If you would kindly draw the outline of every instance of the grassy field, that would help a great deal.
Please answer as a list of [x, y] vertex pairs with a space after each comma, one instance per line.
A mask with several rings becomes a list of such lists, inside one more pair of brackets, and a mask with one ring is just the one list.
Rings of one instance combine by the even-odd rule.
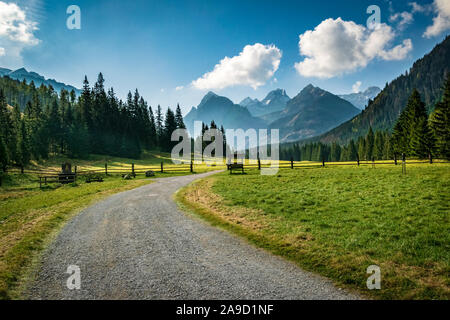
[[[231, 175], [224, 173], [201, 180], [177, 193], [179, 203], [215, 225], [239, 234], [255, 244], [293, 261], [302, 267], [333, 279], [338, 285], [361, 292], [369, 297], [387, 299], [450, 299], [450, 209], [450, 164], [408, 164], [406, 176], [401, 174], [401, 166], [386, 165], [370, 166], [334, 166], [310, 169], [284, 169], [274, 176], [261, 176], [257, 170], [249, 170], [246, 175]], [[374, 264], [381, 268], [381, 290], [367, 290], [367, 267]]]
[[[20, 298], [20, 292], [28, 274], [33, 266], [39, 258], [41, 252], [67, 221], [81, 210], [96, 201], [115, 193], [132, 189], [152, 182], [144, 178], [144, 174], [138, 174], [137, 178], [132, 180], [123, 180], [120, 174], [101, 175], [105, 181], [101, 183], [86, 183], [84, 177], [79, 177], [76, 183], [63, 186], [59, 184], [50, 184], [39, 189], [38, 174], [27, 174], [9, 173], [3, 176], [3, 183], [0, 189], [0, 299], [9, 299]], [[26, 169], [60, 170], [62, 163], [68, 161], [84, 170], [94, 170], [104, 168], [104, 163], [108, 162], [108, 167], [119, 168], [131, 172], [131, 163], [135, 163], [135, 169], [158, 165], [162, 161], [166, 164], [171, 164], [170, 155], [161, 155], [147, 154], [140, 160], [136, 160], [98, 156], [94, 155], [88, 160], [74, 160], [58, 157], [33, 164]], [[160, 173], [155, 170], [156, 178], [190, 174], [189, 172], [172, 172]], [[204, 165], [196, 167], [195, 172], [203, 172], [215, 168]]]

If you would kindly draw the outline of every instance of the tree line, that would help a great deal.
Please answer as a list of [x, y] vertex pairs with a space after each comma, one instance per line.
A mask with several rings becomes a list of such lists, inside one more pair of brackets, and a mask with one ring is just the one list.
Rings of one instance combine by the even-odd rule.
[[421, 159], [431, 157], [450, 159], [450, 77], [447, 78], [444, 85], [442, 99], [434, 107], [434, 111], [428, 115], [425, 104], [417, 90], [413, 90], [405, 107], [398, 118], [392, 132], [378, 130], [374, 132], [371, 126], [366, 136], [360, 136], [356, 141], [352, 139], [345, 145], [341, 145], [335, 142], [330, 145], [321, 143], [294, 144], [280, 147], [280, 159], [299, 161], [336, 161], [377, 160], [384, 160], [398, 158], [403, 155]]
[[158, 150], [170, 152], [175, 142], [171, 142], [171, 133], [178, 128], [185, 128], [179, 104], [174, 112], [169, 107], [164, 116], [159, 105], [154, 112], [137, 90], [133, 93], [129, 92], [125, 102], [117, 98], [113, 88], [105, 90], [103, 75], [100, 73], [94, 87], [90, 86], [87, 77], [84, 78], [82, 94], [77, 98], [74, 91], [69, 92], [63, 88], [58, 95], [51, 86], [42, 85], [37, 89], [33, 82], [29, 84], [5, 77], [0, 79], [0, 165], [3, 170], [12, 165], [25, 166], [33, 159], [46, 159], [52, 154], [60, 154], [75, 158], [85, 158], [91, 153], [133, 158], [139, 158], [143, 150]]

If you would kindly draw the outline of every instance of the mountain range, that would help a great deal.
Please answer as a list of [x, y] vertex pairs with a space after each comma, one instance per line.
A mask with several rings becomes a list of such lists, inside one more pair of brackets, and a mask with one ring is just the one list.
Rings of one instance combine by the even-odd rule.
[[315, 136], [333, 128], [360, 113], [360, 110], [347, 101], [331, 93], [310, 84], [304, 88], [301, 92], [287, 103], [286, 108], [281, 111], [278, 119], [270, 124], [270, 129], [280, 129], [280, 141], [285, 142], [294, 141]]
[[281, 89], [277, 89], [268, 93], [266, 97], [261, 101], [257, 99], [252, 99], [249, 97], [246, 98], [239, 103], [242, 106], [246, 107], [252, 115], [258, 117], [275, 112], [283, 110], [290, 99], [285, 90]]
[[381, 91], [381, 89], [375, 86], [371, 87], [370, 87], [364, 91], [355, 93], [338, 95], [341, 98], [348, 101], [358, 108], [362, 110], [365, 109], [369, 102], [369, 101], [374, 99]]
[[184, 118], [184, 121], [187, 128], [192, 136], [194, 132], [194, 121], [201, 121], [209, 125], [214, 120], [218, 126], [222, 125], [226, 129], [236, 129], [241, 128], [245, 130], [252, 128], [258, 129], [267, 127], [267, 124], [259, 118], [252, 116], [248, 109], [246, 107], [233, 103], [230, 99], [216, 94], [212, 92], [208, 92], [197, 107], [193, 107]]
[[16, 70], [12, 70], [5, 68], [0, 68], [0, 77], [7, 76], [12, 79], [21, 81], [26, 80], [27, 83], [31, 83], [32, 80], [37, 88], [42, 84], [47, 86], [51, 85], [55, 90], [58, 94], [62, 88], [66, 89], [68, 91], [74, 90], [77, 96], [81, 94], [81, 90], [74, 87], [57, 81], [53, 79], [47, 79], [36, 72], [28, 71], [24, 68], [21, 68]]
[[[260, 101], [256, 99], [246, 98], [239, 105], [235, 104], [228, 98], [219, 96], [211, 91], [205, 95], [198, 107], [192, 109], [184, 118], [186, 126], [192, 135], [193, 131], [194, 121], [201, 121], [208, 124], [213, 120], [219, 125], [223, 125], [225, 129], [234, 129], [241, 128], [245, 130], [252, 128], [258, 129], [263, 128], [280, 130], [280, 141], [285, 142], [294, 141], [315, 136], [333, 128], [358, 114], [360, 110], [347, 101], [333, 94], [312, 85], [308, 85], [294, 98], [290, 100], [284, 90], [278, 89], [270, 92], [264, 100]], [[254, 115], [250, 110], [257, 111]]]

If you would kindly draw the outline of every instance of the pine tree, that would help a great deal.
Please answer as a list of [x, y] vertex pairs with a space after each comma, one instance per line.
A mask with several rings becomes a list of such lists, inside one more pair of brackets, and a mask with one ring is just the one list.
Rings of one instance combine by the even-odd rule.
[[156, 125], [156, 129], [158, 145], [160, 147], [162, 147], [163, 141], [163, 120], [162, 111], [160, 105], [158, 105], [156, 113], [156, 119], [155, 123]]
[[358, 148], [358, 156], [360, 160], [364, 160], [366, 158], [365, 153], [366, 148], [365, 145], [365, 140], [361, 135], [358, 139], [358, 144], [357, 142]]
[[331, 146], [330, 153], [330, 161], [335, 162], [340, 160], [341, 148], [336, 142], [333, 142]]
[[25, 120], [21, 120], [20, 123], [20, 132], [18, 142], [18, 153], [19, 157], [18, 160], [18, 164], [22, 166], [22, 167], [26, 166], [29, 162], [31, 158], [30, 148], [28, 136], [26, 129]]
[[82, 118], [81, 119], [88, 128], [89, 129], [93, 128], [92, 127], [92, 94], [87, 77], [86, 75], [85, 78], [83, 82], [83, 88], [80, 99], [80, 109]]
[[165, 118], [163, 136], [164, 137], [163, 146], [162, 146], [164, 151], [170, 152], [177, 142], [172, 142], [171, 140], [172, 132], [177, 129], [177, 125], [175, 117], [175, 115], [172, 110], [168, 107]]
[[409, 100], [407, 113], [408, 119], [408, 127], [409, 131], [406, 133], [409, 135], [408, 144], [409, 148], [407, 153], [420, 158], [424, 158], [431, 154], [434, 146], [434, 143], [431, 131], [428, 125], [428, 118], [425, 105], [422, 101], [418, 91], [414, 90]]
[[450, 160], [450, 75], [447, 76], [444, 87], [444, 91], [442, 101], [436, 104], [434, 113], [430, 116], [431, 128], [433, 133], [436, 140], [436, 147], [438, 155]]
[[369, 131], [366, 137], [365, 146], [365, 157], [368, 161], [372, 160], [372, 158], [374, 154], [374, 134], [371, 126], [369, 129]]
[[410, 148], [410, 153], [414, 156], [421, 158], [425, 158], [429, 156], [429, 155], [433, 153], [434, 143], [434, 139], [432, 135], [431, 131], [428, 125], [427, 117], [420, 117], [415, 123], [411, 133]]
[[2, 136], [0, 136], [0, 165], [3, 172], [6, 172], [9, 159], [7, 150], [6, 145]]
[[183, 129], [187, 128], [186, 127], [184, 123], [182, 114], [181, 109], [178, 103], [176, 110], [175, 118], [176, 120], [177, 128]]
[[378, 130], [375, 134], [374, 147], [374, 152], [373, 157], [377, 160], [379, 160], [383, 159], [384, 143], [384, 137], [383, 132], [379, 131]]
[[356, 146], [353, 139], [351, 139], [349, 143], [348, 150], [348, 157], [347, 155], [348, 161], [355, 161], [357, 158], [357, 151]]
[[155, 119], [152, 108], [150, 106], [148, 110], [149, 124], [149, 133], [151, 141], [150, 147], [152, 148], [157, 146], [157, 135], [156, 128]]
[[384, 140], [383, 155], [383, 159], [387, 160], [393, 158], [393, 152], [392, 145], [391, 141], [392, 139], [388, 132], [386, 132]]

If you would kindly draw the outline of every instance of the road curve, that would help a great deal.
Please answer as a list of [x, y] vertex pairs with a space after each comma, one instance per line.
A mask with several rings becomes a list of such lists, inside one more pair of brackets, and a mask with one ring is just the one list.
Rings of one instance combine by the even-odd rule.
[[[24, 296], [29, 299], [357, 299], [358, 297], [336, 287], [326, 279], [302, 270], [293, 264], [249, 244], [241, 239], [207, 224], [180, 211], [172, 198], [173, 192], [195, 180], [212, 173], [157, 179], [155, 183], [114, 195], [87, 208], [69, 222], [45, 252], [40, 265]], [[81, 273], [81, 289], [69, 290], [66, 284], [69, 276], [66, 272], [69, 265], [79, 266]]]

